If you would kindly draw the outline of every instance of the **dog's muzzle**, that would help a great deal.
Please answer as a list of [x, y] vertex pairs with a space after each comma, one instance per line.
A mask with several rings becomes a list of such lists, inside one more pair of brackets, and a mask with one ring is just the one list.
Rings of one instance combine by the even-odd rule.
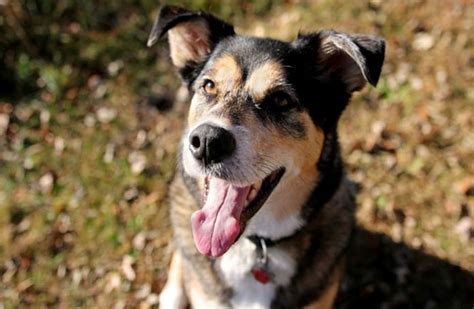
[[193, 130], [189, 136], [189, 149], [194, 158], [206, 165], [210, 163], [217, 163], [221, 162], [226, 158], [231, 156], [234, 152], [236, 147], [236, 143], [235, 139], [231, 133], [225, 129], [207, 124], [202, 124]]

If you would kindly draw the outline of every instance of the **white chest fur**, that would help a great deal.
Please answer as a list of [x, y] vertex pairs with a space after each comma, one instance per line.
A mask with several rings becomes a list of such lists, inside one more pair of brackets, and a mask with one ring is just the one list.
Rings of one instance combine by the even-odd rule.
[[230, 302], [234, 308], [269, 308], [279, 286], [288, 284], [295, 271], [295, 262], [292, 257], [280, 249], [276, 248], [268, 248], [268, 269], [273, 280], [265, 284], [260, 283], [256, 281], [251, 272], [252, 268], [255, 264], [257, 259], [256, 246], [246, 238], [241, 238], [238, 242], [233, 245], [227, 253], [218, 260], [217, 266], [223, 275], [223, 278], [226, 282], [234, 291], [233, 297]]
[[308, 198], [310, 191], [309, 185], [302, 183], [300, 179], [288, 178], [290, 179], [283, 178], [281, 182], [275, 189], [265, 203], [255, 215], [248, 223], [244, 232], [244, 236], [255, 235], [272, 239], [279, 239], [292, 234], [297, 230], [302, 227], [305, 223], [301, 216], [301, 207]]

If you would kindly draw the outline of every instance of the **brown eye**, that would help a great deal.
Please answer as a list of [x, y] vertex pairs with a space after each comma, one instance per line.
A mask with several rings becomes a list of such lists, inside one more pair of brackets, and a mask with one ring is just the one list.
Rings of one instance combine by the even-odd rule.
[[208, 79], [207, 78], [204, 82], [203, 87], [204, 92], [210, 95], [215, 95], [217, 92], [217, 90], [214, 82]]
[[277, 92], [273, 94], [268, 98], [268, 102], [271, 107], [277, 110], [284, 111], [292, 108], [294, 104], [292, 100], [286, 93], [282, 92]]
[[274, 102], [272, 103], [276, 106], [275, 107], [283, 109], [288, 107], [290, 104], [289, 100], [286, 96], [280, 95], [276, 96], [275, 96], [273, 100]]

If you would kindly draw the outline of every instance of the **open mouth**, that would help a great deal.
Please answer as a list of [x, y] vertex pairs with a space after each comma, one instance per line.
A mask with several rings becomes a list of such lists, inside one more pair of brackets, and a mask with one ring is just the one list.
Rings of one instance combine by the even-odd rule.
[[203, 255], [215, 257], [223, 255], [232, 245], [240, 235], [244, 229], [247, 222], [255, 215], [265, 202], [278, 184], [285, 171], [284, 167], [271, 172], [266, 178], [248, 186], [240, 187], [236, 186], [229, 182], [215, 177], [206, 177], [204, 193], [204, 203], [203, 207], [192, 215], [192, 228], [194, 240], [197, 248]]

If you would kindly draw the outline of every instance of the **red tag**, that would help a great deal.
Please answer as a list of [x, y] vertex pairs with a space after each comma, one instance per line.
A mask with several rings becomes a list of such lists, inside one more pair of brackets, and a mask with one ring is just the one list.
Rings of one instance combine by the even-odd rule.
[[261, 282], [259, 283], [264, 284], [268, 283], [269, 279], [269, 277], [266, 271], [262, 268], [257, 268], [252, 270], [252, 273], [256, 281]]

